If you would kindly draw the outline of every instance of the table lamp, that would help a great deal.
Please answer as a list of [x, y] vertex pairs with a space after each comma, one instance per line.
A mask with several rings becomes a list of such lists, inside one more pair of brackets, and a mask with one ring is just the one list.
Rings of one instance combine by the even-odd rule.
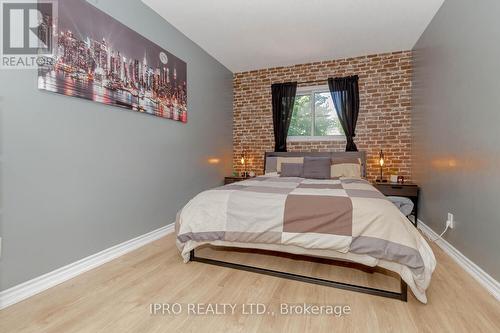
[[378, 162], [379, 162], [380, 170], [380, 178], [375, 181], [380, 182], [388, 182], [385, 180], [383, 180], [383, 167], [385, 162], [384, 159], [384, 154], [382, 150], [380, 150]]

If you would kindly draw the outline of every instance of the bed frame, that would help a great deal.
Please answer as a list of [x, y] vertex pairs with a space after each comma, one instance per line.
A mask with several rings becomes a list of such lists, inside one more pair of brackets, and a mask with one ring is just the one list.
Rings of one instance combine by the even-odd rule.
[[361, 161], [361, 176], [366, 178], [366, 153], [363, 151], [359, 151], [355, 152], [266, 152], [264, 158], [264, 174], [267, 169], [267, 165], [269, 161], [269, 158], [284, 157], [328, 157], [333, 159], [338, 158], [359, 158]]
[[[394, 299], [398, 299], [407, 303], [407, 285], [400, 276], [400, 292], [397, 292], [335, 281], [285, 272], [268, 269], [252, 266], [206, 258], [196, 256], [194, 248], [190, 253], [190, 261], [197, 262], [241, 270], [256, 273], [277, 277], [303, 282], [331, 287], [346, 290]], [[366, 177], [366, 157], [365, 152], [266, 152], [264, 160], [264, 170], [266, 170], [266, 164], [269, 157], [303, 157], [307, 156], [336, 158], [349, 157], [360, 158], [362, 163], [362, 176]], [[337, 261], [329, 259], [334, 264]]]
[[[346, 290], [394, 299], [398, 299], [405, 302], [407, 301], [407, 285], [400, 277], [400, 285], [401, 291], [397, 292], [358, 285], [329, 280], [308, 276], [279, 271], [263, 268], [218, 260], [214, 259], [199, 257], [195, 255], [195, 250], [193, 249], [190, 253], [190, 261], [197, 262], [224, 267], [272, 276], [282, 278], [303, 282], [320, 285]], [[337, 262], [334, 260], [328, 260], [334, 263]]]

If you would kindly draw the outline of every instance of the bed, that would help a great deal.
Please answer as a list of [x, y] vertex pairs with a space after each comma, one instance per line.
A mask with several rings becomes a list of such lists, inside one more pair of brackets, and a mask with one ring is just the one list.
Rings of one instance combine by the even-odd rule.
[[[176, 243], [185, 262], [194, 261], [239, 269], [381, 296], [407, 301], [407, 285], [419, 301], [427, 303], [426, 291], [436, 264], [434, 254], [426, 241], [401, 212], [364, 178], [366, 174], [366, 160], [364, 152], [339, 152], [325, 153], [295, 152], [277, 153], [265, 153], [265, 175], [205, 191], [197, 195], [178, 212], [176, 222]], [[401, 291], [396, 292], [333, 281], [198, 257], [195, 252], [196, 248], [207, 245], [277, 251], [297, 255], [348, 261], [372, 267], [378, 266], [399, 274], [401, 281]], [[283, 177], [284, 171], [279, 174], [283, 161], [298, 162], [314, 158], [328, 158], [332, 161], [359, 160], [360, 177], [331, 177], [324, 179], [297, 177]]]

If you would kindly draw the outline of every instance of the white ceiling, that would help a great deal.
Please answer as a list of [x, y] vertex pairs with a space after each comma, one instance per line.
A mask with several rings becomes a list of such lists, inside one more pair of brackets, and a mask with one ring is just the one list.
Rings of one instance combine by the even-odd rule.
[[233, 72], [357, 56], [386, 52], [411, 49], [445, 0], [251, 0], [142, 0], [174, 26]]

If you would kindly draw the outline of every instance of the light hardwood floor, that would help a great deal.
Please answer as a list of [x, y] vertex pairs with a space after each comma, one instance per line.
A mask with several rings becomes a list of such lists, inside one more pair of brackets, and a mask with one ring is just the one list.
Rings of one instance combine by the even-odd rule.
[[[0, 311], [0, 332], [236, 332], [500, 332], [500, 304], [437, 247], [433, 245], [438, 264], [428, 294], [428, 305], [421, 304], [410, 293], [408, 303], [389, 299], [287, 280], [198, 263], [183, 264], [175, 247], [173, 234], [159, 240], [24, 301]], [[250, 264], [269, 267], [383, 288], [398, 287], [396, 278], [387, 277], [378, 271], [368, 272], [345, 267], [293, 260], [285, 256], [257, 255], [244, 252], [206, 249], [200, 255], [236, 260]], [[215, 316], [187, 315], [186, 311], [179, 315], [150, 315], [150, 303], [182, 303], [185, 308], [188, 303], [238, 303], [236, 314]], [[279, 315], [280, 303], [296, 304], [301, 303], [324, 305], [350, 305], [351, 314], [340, 317], [324, 315]], [[240, 312], [242, 303], [265, 303], [276, 315], [245, 315]]]

